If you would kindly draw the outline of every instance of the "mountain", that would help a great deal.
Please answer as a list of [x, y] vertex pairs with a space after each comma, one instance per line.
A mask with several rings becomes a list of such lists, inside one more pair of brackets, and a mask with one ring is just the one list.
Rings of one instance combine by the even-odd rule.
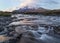
[[32, 7], [34, 8], [30, 8], [27, 6], [22, 8], [21, 8], [17, 10], [15, 10], [11, 13], [16, 14], [17, 13], [18, 14], [22, 14], [20, 13], [25, 14], [38, 14], [51, 15], [60, 15], [60, 9], [57, 9], [51, 10], [40, 7], [38, 8], [36, 8]]
[[35, 12], [34, 13], [44, 12], [48, 10], [41, 7], [37, 8], [32, 7], [34, 8], [30, 8], [27, 6], [22, 8], [21, 8], [17, 10], [12, 11], [14, 12], [25, 13], [29, 13], [27, 12], [31, 13]]

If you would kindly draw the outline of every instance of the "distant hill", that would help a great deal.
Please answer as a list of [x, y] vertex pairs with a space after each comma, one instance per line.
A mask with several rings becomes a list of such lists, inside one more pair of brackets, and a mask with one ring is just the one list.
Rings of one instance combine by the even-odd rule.
[[0, 16], [11, 16], [12, 12], [6, 12], [0, 11]]

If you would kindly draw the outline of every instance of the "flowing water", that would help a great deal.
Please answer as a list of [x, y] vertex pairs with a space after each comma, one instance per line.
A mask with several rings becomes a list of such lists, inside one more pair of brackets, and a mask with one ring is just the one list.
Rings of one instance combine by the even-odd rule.
[[[6, 42], [6, 43], [60, 43], [60, 16], [44, 16], [44, 15], [26, 15], [26, 14], [13, 14], [13, 15], [11, 15], [11, 17], [0, 17], [0, 24], [1, 26], [0, 26], [0, 30], [1, 32], [0, 32], [0, 35], [1, 35], [0, 37], [2, 37], [0, 38], [0, 42], [2, 43], [2, 42]], [[3, 37], [3, 38], [2, 38]], [[1, 39], [2, 39], [2, 40]], [[7, 39], [7, 40], [6, 40]], [[16, 42], [15, 42], [16, 41]]]

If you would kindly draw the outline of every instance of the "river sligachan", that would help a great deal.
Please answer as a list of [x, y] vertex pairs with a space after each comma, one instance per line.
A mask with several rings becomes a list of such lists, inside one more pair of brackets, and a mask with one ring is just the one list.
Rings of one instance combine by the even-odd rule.
[[5, 17], [1, 16], [0, 19], [0, 43], [60, 43], [60, 16], [51, 16], [37, 15], [28, 15], [24, 14], [26, 15], [22, 14], [14, 14], [12, 15], [10, 16], [12, 17]]

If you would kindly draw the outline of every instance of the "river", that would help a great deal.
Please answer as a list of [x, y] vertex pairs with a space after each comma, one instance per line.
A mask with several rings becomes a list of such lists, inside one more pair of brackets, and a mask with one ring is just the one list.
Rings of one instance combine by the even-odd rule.
[[32, 15], [28, 14], [27, 15], [25, 14], [15, 14], [11, 15], [11, 17], [0, 17], [0, 42], [3, 43], [3, 42], [8, 43], [60, 43], [60, 16], [50, 16], [38, 15], [34, 15], [30, 14]]

